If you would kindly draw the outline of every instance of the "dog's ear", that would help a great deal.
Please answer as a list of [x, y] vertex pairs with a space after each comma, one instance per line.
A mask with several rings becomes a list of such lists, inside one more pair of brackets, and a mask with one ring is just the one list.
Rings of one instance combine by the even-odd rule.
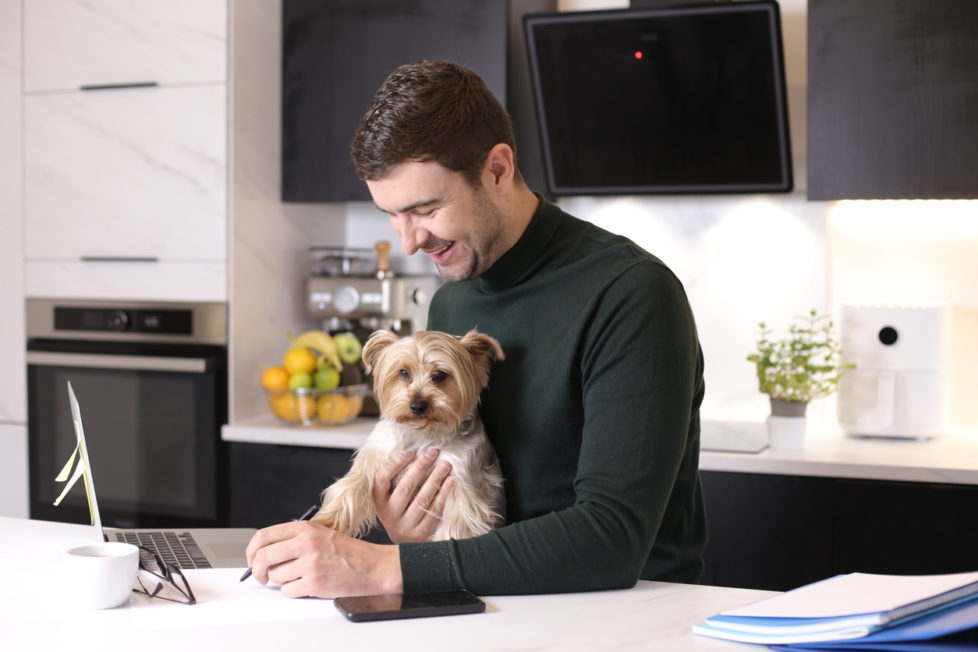
[[461, 338], [460, 342], [474, 357], [487, 357], [490, 351], [494, 354], [496, 360], [504, 360], [505, 358], [501, 347], [497, 340], [486, 334], [480, 333], [473, 329]]
[[378, 330], [373, 333], [366, 342], [362, 350], [361, 355], [364, 365], [366, 373], [369, 373], [376, 362], [377, 357], [381, 352], [399, 339], [393, 332], [386, 330]]

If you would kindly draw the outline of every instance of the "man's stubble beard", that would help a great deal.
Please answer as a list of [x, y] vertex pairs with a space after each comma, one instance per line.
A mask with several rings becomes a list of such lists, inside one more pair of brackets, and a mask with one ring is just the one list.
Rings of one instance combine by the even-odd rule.
[[463, 269], [453, 273], [452, 268], [444, 269], [438, 265], [439, 272], [444, 280], [454, 282], [474, 279], [486, 272], [496, 262], [503, 252], [497, 251], [501, 245], [502, 217], [499, 211], [481, 187], [475, 191], [474, 212], [477, 218], [474, 222], [475, 228], [465, 250], [468, 259]]

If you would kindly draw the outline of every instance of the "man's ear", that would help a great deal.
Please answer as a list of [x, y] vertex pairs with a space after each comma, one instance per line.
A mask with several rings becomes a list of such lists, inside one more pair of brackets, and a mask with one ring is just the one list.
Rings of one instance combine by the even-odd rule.
[[513, 182], [515, 174], [515, 157], [512, 148], [504, 143], [498, 143], [488, 153], [486, 159], [486, 168], [490, 175], [489, 182], [489, 188], [499, 191], [506, 191]]

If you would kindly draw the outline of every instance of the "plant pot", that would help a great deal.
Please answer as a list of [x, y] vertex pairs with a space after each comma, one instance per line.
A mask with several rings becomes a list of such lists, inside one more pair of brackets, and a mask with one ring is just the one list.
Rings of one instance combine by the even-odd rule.
[[769, 441], [769, 447], [773, 450], [787, 450], [791, 451], [803, 449], [807, 422], [805, 414], [807, 407], [807, 402], [798, 402], [786, 401], [770, 398], [771, 414], [767, 420], [767, 426]]
[[772, 415], [767, 418], [766, 424], [768, 433], [769, 449], [776, 450], [796, 451], [803, 450], [807, 423], [807, 418], [803, 416], [778, 416]]
[[805, 417], [808, 402], [803, 402], [785, 401], [780, 399], [770, 398], [771, 416], [786, 417]]

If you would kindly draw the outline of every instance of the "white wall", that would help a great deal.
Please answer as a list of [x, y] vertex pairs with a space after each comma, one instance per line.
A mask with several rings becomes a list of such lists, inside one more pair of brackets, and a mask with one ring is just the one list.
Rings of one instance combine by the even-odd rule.
[[312, 325], [305, 313], [304, 281], [309, 272], [309, 246], [341, 243], [346, 239], [345, 220], [346, 209], [343, 204], [288, 204], [280, 202], [280, 158], [281, 0], [250, 0], [229, 3], [230, 37], [229, 127], [230, 135], [229, 170], [230, 244], [229, 259], [230, 335], [230, 422], [268, 414], [267, 400], [259, 382], [263, 368], [279, 362], [288, 343], [286, 332], [297, 333]]
[[890, 304], [916, 304], [941, 301], [978, 310], [978, 215], [978, 200], [945, 201], [843, 201], [832, 206], [828, 218], [830, 278], [833, 304], [885, 303]]

